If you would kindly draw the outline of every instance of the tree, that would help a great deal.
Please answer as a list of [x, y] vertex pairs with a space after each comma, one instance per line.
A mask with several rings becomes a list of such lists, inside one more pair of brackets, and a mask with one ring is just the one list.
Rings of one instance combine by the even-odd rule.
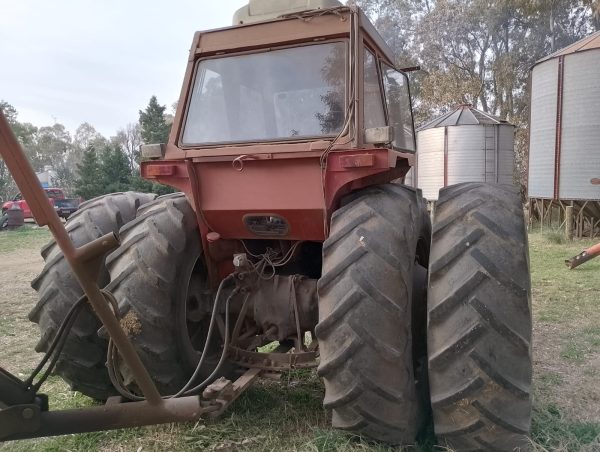
[[136, 172], [139, 165], [141, 157], [140, 152], [140, 145], [142, 144], [141, 127], [139, 123], [129, 123], [126, 127], [118, 130], [116, 136], [112, 137], [111, 140], [114, 144], [120, 146], [127, 156], [130, 169], [132, 173]]
[[[9, 197], [8, 190], [9, 186], [13, 183], [12, 176], [11, 178], [7, 167], [3, 159], [0, 156], [0, 201], [5, 200]], [[0, 101], [0, 112], [2, 112], [6, 118], [9, 125], [11, 129], [16, 121], [17, 113], [13, 106], [4, 101]]]
[[104, 194], [102, 185], [103, 183], [103, 178], [101, 177], [100, 164], [96, 151], [92, 145], [84, 151], [81, 162], [77, 166], [77, 178], [75, 181], [75, 193], [85, 199], [90, 199]]
[[66, 158], [66, 167], [73, 173], [77, 173], [77, 166], [81, 161], [85, 150], [91, 146], [96, 149], [100, 149], [109, 144], [105, 137], [100, 134], [91, 124], [85, 122], [79, 125], [74, 134], [72, 144]]
[[131, 179], [131, 171], [129, 166], [129, 162], [127, 157], [119, 145], [113, 144], [106, 146], [101, 152], [100, 174], [101, 176], [103, 194], [123, 191], [127, 191], [130, 187]]
[[144, 111], [140, 110], [139, 113], [139, 122], [141, 129], [141, 136], [144, 143], [148, 144], [167, 143], [171, 125], [166, 121], [165, 114], [166, 106], [159, 105], [156, 96], [152, 96], [147, 107]]
[[46, 166], [54, 166], [59, 162], [65, 161], [72, 146], [70, 134], [62, 124], [56, 123], [53, 125], [39, 128], [36, 134], [34, 142], [29, 146], [24, 146], [32, 165], [36, 171], [41, 171]]
[[[4, 114], [11, 129], [22, 146], [27, 150], [34, 143], [37, 132], [37, 128], [28, 123], [20, 123], [18, 120], [18, 112], [12, 105], [5, 101], [0, 100], [0, 110]], [[17, 191], [16, 185], [4, 162], [0, 157], [0, 198], [7, 199]]]

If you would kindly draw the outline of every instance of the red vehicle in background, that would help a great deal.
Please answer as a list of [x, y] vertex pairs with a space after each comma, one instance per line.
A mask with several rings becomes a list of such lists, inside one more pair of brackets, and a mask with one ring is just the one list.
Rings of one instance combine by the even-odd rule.
[[[66, 198], [64, 191], [59, 188], [44, 188], [50, 203], [56, 209], [59, 216], [66, 219], [73, 213], [78, 210], [80, 200], [76, 198]], [[33, 218], [31, 210], [20, 192], [13, 199], [2, 204], [2, 215], [16, 203], [23, 212], [25, 219], [31, 219]]]

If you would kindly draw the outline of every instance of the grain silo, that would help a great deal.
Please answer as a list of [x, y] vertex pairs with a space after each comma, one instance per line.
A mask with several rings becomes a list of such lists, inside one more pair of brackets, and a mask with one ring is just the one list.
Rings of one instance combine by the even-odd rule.
[[573, 206], [577, 236], [600, 234], [600, 162], [600, 31], [588, 37], [546, 57], [535, 64], [531, 72], [531, 103], [528, 187], [531, 215], [543, 220], [541, 224], [557, 216], [561, 224], [566, 215], [566, 206]]
[[439, 188], [464, 182], [485, 182], [509, 185], [513, 185], [514, 155], [514, 126], [505, 121], [476, 109], [469, 105], [461, 105], [448, 113], [429, 122], [417, 131], [417, 186], [423, 190], [423, 196], [430, 201], [437, 200]]

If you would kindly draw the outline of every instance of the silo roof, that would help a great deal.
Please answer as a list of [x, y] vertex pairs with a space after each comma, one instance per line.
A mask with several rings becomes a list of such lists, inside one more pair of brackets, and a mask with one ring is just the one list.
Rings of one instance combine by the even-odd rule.
[[600, 48], [600, 31], [598, 31], [572, 44], [537, 61], [536, 65], [542, 62], [555, 58], [588, 50], [596, 49]]
[[471, 104], [463, 104], [458, 106], [453, 110], [443, 115], [428, 122], [418, 129], [418, 131], [439, 127], [470, 125], [494, 125], [503, 124], [510, 125], [507, 121], [474, 108]]

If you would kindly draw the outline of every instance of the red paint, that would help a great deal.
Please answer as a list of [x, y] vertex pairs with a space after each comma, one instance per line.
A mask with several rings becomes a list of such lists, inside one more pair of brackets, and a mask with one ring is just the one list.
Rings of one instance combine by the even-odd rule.
[[[261, 239], [323, 241], [327, 238], [330, 218], [343, 196], [370, 185], [386, 183], [405, 176], [415, 161], [414, 153], [403, 153], [364, 142], [363, 109], [361, 103], [364, 94], [361, 50], [366, 44], [384, 64], [393, 66], [392, 52], [371, 28], [362, 25], [363, 17], [353, 10], [343, 10], [340, 15], [327, 14], [316, 16], [309, 21], [299, 20], [272, 21], [244, 26], [199, 33], [194, 38], [174, 122], [163, 160], [142, 162], [142, 176], [185, 192], [196, 214], [210, 279], [213, 284], [232, 270], [231, 253], [244, 251], [235, 249], [241, 239]], [[188, 102], [193, 88], [195, 66], [198, 59], [225, 53], [252, 52], [261, 49], [307, 44], [334, 39], [349, 43], [349, 56], [354, 55], [356, 64], [347, 68], [352, 74], [353, 87], [348, 87], [348, 98], [354, 88], [356, 107], [350, 111], [344, 133], [332, 143], [332, 137], [322, 137], [311, 140], [226, 143], [202, 146], [187, 146], [181, 142]], [[287, 223], [271, 230], [274, 235], [266, 237], [250, 230], [244, 222], [246, 216], [269, 216], [282, 218]]]
[[[9, 210], [12, 206], [16, 204], [22, 211], [25, 219], [30, 219], [34, 217], [28, 203], [22, 196], [20, 192], [12, 201], [8, 201], [2, 204], [2, 211]], [[62, 200], [66, 198], [63, 190], [59, 188], [43, 188], [48, 198], [50, 205], [54, 206], [54, 199]]]
[[[408, 161], [395, 152], [387, 149], [373, 149], [366, 151], [349, 150], [342, 153], [330, 152], [324, 178], [319, 156], [278, 159], [254, 159], [244, 160], [243, 170], [233, 165], [234, 157], [224, 161], [197, 162], [185, 161], [148, 161], [142, 163], [142, 176], [177, 188], [185, 192], [197, 213], [199, 223], [205, 240], [208, 232], [217, 232], [222, 239], [252, 239], [261, 238], [249, 231], [243, 221], [246, 214], [275, 215], [283, 217], [289, 225], [288, 235], [276, 239], [324, 241], [327, 236], [326, 221], [338, 204], [340, 197], [355, 190], [376, 183], [383, 183], [404, 176], [410, 167]], [[164, 168], [168, 168], [171, 174], [165, 175]]]
[[358, 155], [351, 156], [351, 155], [340, 157], [340, 163], [343, 168], [369, 167], [371, 167], [374, 165], [374, 158], [372, 154], [362, 154]]
[[158, 164], [156, 165], [152, 165], [148, 167], [147, 176], [173, 176], [176, 171], [176, 166], [172, 165]]

